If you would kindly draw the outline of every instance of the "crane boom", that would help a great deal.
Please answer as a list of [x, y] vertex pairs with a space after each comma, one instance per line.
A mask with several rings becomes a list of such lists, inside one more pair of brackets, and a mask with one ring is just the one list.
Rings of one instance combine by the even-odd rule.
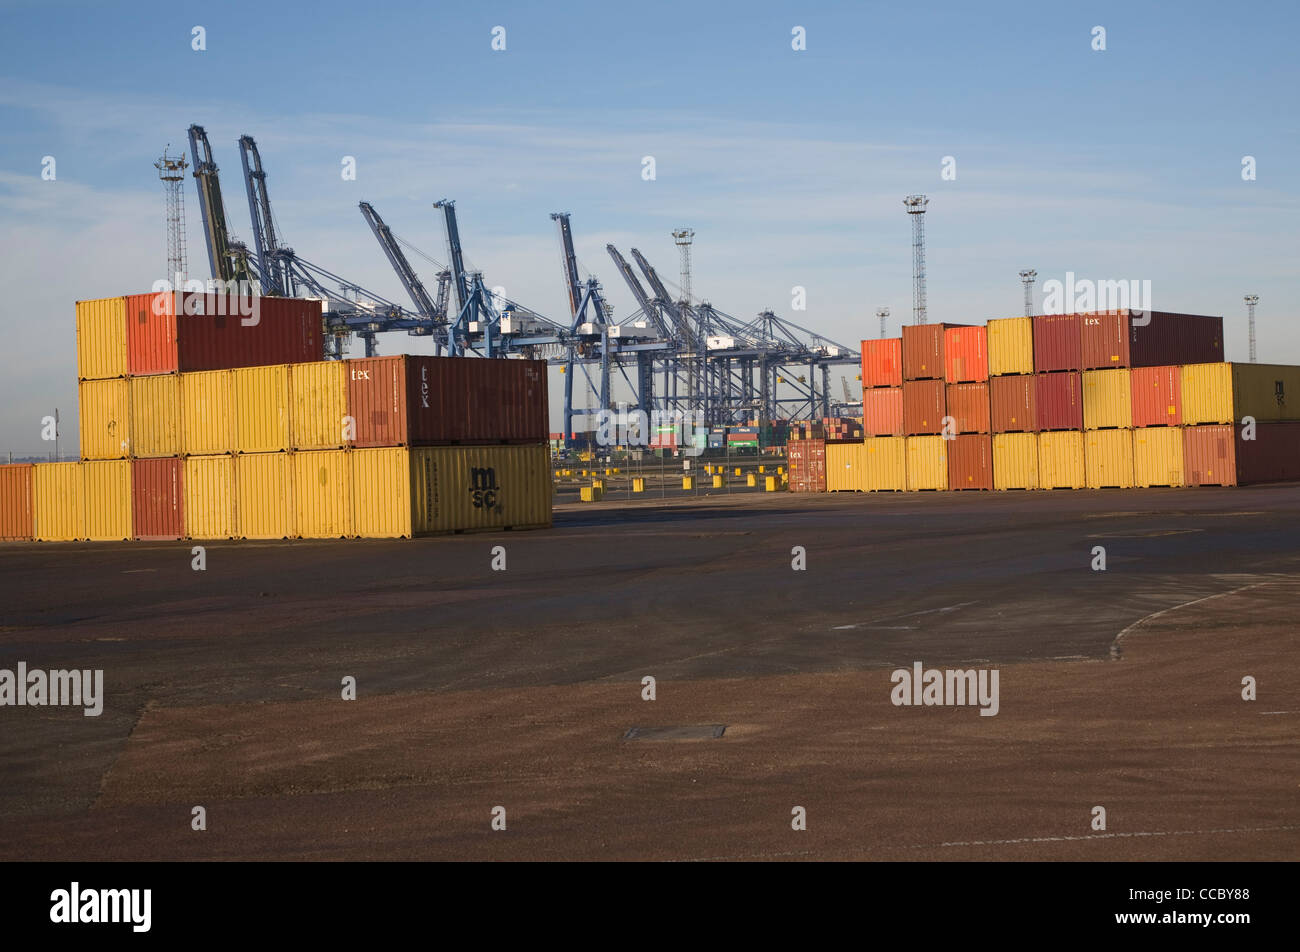
[[570, 302], [571, 314], [576, 317], [583, 297], [582, 283], [579, 278], [570, 225], [570, 213], [552, 213], [550, 217], [559, 223], [562, 251], [562, 264]]
[[463, 256], [455, 213], [455, 201], [445, 199], [434, 203], [434, 207], [443, 209], [447, 234], [452, 275], [452, 283], [456, 293], [456, 303], [458, 312], [464, 309], [470, 294], [469, 284], [465, 270]]
[[277, 255], [279, 247], [266, 186], [266, 176], [255, 141], [251, 136], [244, 135], [239, 138], [240, 151], [258, 266], [264, 283], [264, 293], [282, 296], [292, 294], [291, 279], [287, 268], [283, 268]]
[[[432, 321], [437, 321], [445, 317], [445, 312], [440, 313], [387, 226], [369, 203], [361, 202], [359, 207], [364, 217], [420, 315]], [[444, 296], [440, 288], [440, 297]]]
[[212, 277], [224, 282], [249, 280], [247, 246], [233, 240], [229, 233], [220, 188], [218, 169], [204, 128], [196, 124], [189, 127], [188, 133], [194, 162], [193, 174], [197, 182], [205, 238]]

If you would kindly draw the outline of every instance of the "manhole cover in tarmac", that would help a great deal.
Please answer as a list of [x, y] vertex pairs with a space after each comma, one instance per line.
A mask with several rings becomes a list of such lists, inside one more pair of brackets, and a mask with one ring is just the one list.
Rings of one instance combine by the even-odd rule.
[[622, 740], [678, 741], [685, 740], [717, 739], [723, 735], [727, 725], [686, 725], [684, 726], [633, 727], [625, 733]]

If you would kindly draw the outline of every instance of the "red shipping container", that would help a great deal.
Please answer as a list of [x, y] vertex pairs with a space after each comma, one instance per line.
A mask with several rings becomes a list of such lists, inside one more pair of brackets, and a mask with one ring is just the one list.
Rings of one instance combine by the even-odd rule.
[[356, 420], [356, 447], [415, 445], [515, 443], [542, 443], [548, 439], [548, 403], [546, 362], [510, 359], [400, 355], [347, 360], [349, 414]]
[[126, 296], [128, 372], [131, 376], [228, 369], [251, 366], [316, 361], [323, 359], [321, 302], [294, 298], [253, 297], [253, 315], [241, 314], [241, 308], [250, 302], [233, 295], [187, 293], [182, 295], [181, 314], [176, 314], [176, 294], [155, 293]]
[[0, 464], [0, 540], [32, 540], [34, 536], [34, 464]]
[[1300, 422], [1267, 422], [1256, 424], [1255, 440], [1243, 440], [1241, 427], [1235, 427], [1236, 474], [1238, 486], [1260, 483], [1300, 481]]
[[1061, 314], [1034, 316], [1033, 327], [1034, 363], [1036, 372], [1079, 370], [1082, 366], [1080, 326], [1080, 314]]
[[132, 503], [133, 537], [138, 540], [173, 540], [184, 538], [184, 460], [180, 458], [138, 459], [132, 461]]
[[946, 393], [947, 415], [953, 416], [956, 427], [955, 432], [959, 434], [972, 433], [990, 433], [990, 421], [989, 385], [984, 383], [947, 384]]
[[945, 383], [941, 378], [932, 380], [912, 380], [904, 382], [903, 391], [903, 435], [915, 435], [938, 434], [942, 433], [942, 419], [946, 414]]
[[1118, 367], [1142, 367], [1223, 361], [1223, 318], [1154, 311], [1145, 314], [1122, 310], [1080, 315], [1081, 356], [1083, 369], [1100, 369]]
[[1083, 408], [1081, 374], [1076, 372], [1063, 373], [1047, 373], [1035, 375], [1035, 398], [1036, 428], [1041, 431], [1058, 430], [1083, 430]]
[[988, 362], [986, 330], [985, 326], [950, 326], [945, 329], [943, 343], [946, 381], [950, 383], [981, 382], [988, 380]]
[[958, 436], [947, 442], [947, 457], [949, 473], [949, 490], [993, 490], [992, 440], [990, 435], [967, 434]]
[[883, 387], [899, 387], [903, 384], [902, 369], [902, 338], [862, 340], [861, 355], [862, 382], [864, 389]]
[[789, 486], [791, 492], [826, 492], [825, 440], [800, 440], [787, 443], [787, 459], [789, 466]]
[[994, 376], [989, 380], [990, 421], [992, 433], [1019, 432], [1035, 432], [1037, 428], [1036, 403], [1036, 374]]
[[903, 387], [875, 388], [863, 391], [863, 431], [866, 436], [894, 436], [903, 434]]
[[923, 325], [905, 325], [902, 329], [903, 380], [941, 379], [945, 376], [944, 343], [945, 331], [949, 328], [966, 326], [950, 324], [927, 324]]
[[1143, 427], [1166, 425], [1175, 426], [1182, 424], [1181, 373], [1179, 366], [1159, 366], [1155, 367], [1139, 367], [1132, 369], [1130, 374], [1131, 390], [1132, 426]]

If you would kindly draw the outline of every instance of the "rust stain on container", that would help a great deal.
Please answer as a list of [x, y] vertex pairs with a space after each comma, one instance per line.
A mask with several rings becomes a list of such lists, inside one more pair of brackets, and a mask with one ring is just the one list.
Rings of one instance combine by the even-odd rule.
[[178, 540], [185, 536], [183, 479], [184, 475], [184, 460], [177, 458], [132, 460], [132, 534], [136, 540]]
[[861, 341], [861, 359], [862, 381], [864, 389], [887, 387], [901, 387], [903, 382], [902, 355], [902, 337], [868, 340]]
[[1082, 369], [1082, 358], [1079, 314], [1036, 315], [1033, 319], [1033, 337], [1035, 370], [1040, 373], [1058, 371], [1076, 371]]
[[1083, 403], [1080, 373], [1075, 372], [1037, 374], [1035, 382], [1035, 408], [1038, 431], [1054, 430], [1083, 429]]
[[903, 434], [903, 387], [895, 387], [866, 389], [863, 393], [863, 431], [865, 436], [894, 436]]
[[993, 432], [1036, 432], [1038, 428], [1036, 416], [1036, 379], [1034, 374], [1015, 374], [991, 377], [989, 383], [990, 422]]
[[955, 433], [990, 433], [990, 414], [989, 383], [961, 383], [948, 385], [946, 389], [946, 401], [947, 415], [953, 416], [956, 426]]
[[947, 442], [948, 480], [950, 490], [993, 490], [993, 457], [991, 436], [984, 434], [963, 434]]
[[943, 343], [946, 381], [951, 384], [987, 381], [989, 374], [986, 329], [982, 326], [959, 327], [953, 326], [945, 328]]
[[1133, 427], [1166, 426], [1177, 426], [1182, 424], [1181, 369], [1177, 366], [1134, 367], [1130, 377], [1132, 423]]
[[903, 431], [905, 435], [941, 434], [942, 430], [942, 422], [946, 412], [946, 400], [945, 383], [941, 378], [928, 380], [910, 380], [905, 383], [903, 389]]
[[34, 518], [34, 464], [2, 464], [0, 468], [0, 540], [13, 541], [30, 541], [35, 537]]

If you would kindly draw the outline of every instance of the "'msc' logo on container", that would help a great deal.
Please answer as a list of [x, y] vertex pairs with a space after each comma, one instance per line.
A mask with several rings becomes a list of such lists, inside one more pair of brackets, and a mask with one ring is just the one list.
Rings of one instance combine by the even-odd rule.
[[470, 467], [470, 493], [473, 506], [477, 509], [487, 509], [499, 512], [498, 495], [500, 488], [497, 483], [494, 467]]

